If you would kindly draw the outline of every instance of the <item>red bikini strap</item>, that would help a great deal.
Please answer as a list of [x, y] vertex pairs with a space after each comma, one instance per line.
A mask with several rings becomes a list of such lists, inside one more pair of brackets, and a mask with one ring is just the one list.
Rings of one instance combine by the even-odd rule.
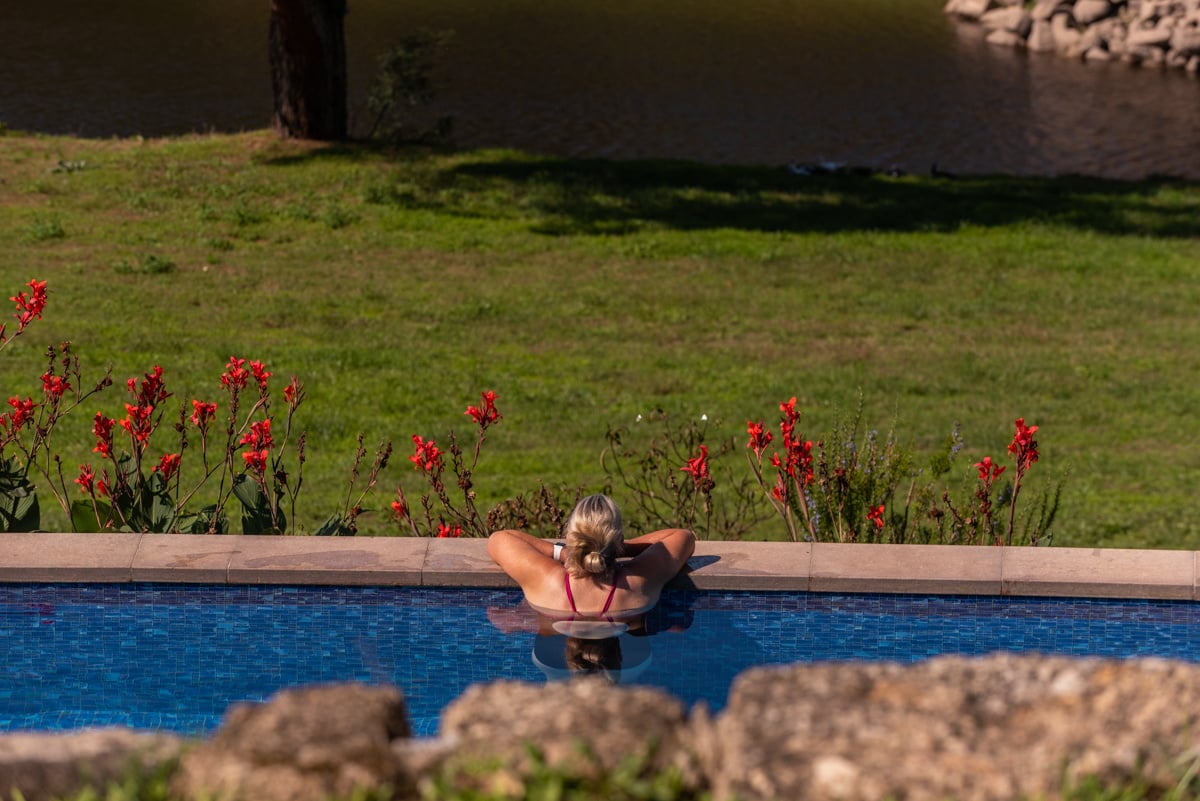
[[604, 615], [609, 610], [615, 594], [618, 570], [614, 567], [613, 576], [613, 583], [605, 603], [599, 615]]
[[572, 592], [570, 584], [570, 576], [569, 571], [564, 571], [564, 583], [566, 594], [568, 598], [572, 612], [578, 614]]

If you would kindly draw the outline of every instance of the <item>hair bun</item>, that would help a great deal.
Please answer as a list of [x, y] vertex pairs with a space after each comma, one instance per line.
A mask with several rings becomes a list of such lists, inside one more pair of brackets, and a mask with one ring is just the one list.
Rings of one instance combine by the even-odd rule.
[[595, 574], [601, 574], [607, 572], [608, 568], [608, 560], [605, 559], [603, 554], [596, 551], [584, 555], [582, 562], [584, 568], [589, 572]]

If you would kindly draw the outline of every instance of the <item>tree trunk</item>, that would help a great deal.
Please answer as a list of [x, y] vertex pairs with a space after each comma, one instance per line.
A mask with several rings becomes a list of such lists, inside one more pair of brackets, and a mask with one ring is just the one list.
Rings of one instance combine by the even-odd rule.
[[347, 136], [347, 93], [344, 19], [347, 8], [346, 0], [272, 0], [269, 36], [269, 56], [274, 102], [273, 125], [283, 136], [319, 140], [340, 140]]

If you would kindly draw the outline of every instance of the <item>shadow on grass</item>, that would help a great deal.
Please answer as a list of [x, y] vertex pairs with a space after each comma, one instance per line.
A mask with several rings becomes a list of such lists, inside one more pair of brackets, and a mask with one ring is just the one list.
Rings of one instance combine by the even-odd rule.
[[[427, 208], [461, 216], [529, 218], [532, 230], [549, 235], [623, 234], [657, 227], [678, 230], [733, 229], [762, 232], [953, 231], [963, 226], [995, 227], [1032, 223], [1063, 226], [1111, 234], [1171, 238], [1200, 237], [1200, 183], [1165, 177], [1132, 182], [1074, 176], [1054, 178], [990, 176], [887, 176], [860, 170], [802, 176], [785, 167], [716, 166], [676, 161], [619, 161], [539, 157], [496, 151], [465, 152], [447, 158], [449, 151], [383, 151], [370, 146], [351, 145], [307, 152], [302, 159], [383, 157], [397, 169], [372, 189], [368, 200], [411, 208]], [[289, 157], [271, 161], [284, 166], [296, 161]]]

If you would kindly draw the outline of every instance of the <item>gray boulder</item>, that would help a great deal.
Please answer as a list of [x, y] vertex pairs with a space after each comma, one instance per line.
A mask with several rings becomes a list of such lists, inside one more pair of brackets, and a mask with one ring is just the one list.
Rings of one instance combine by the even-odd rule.
[[183, 746], [182, 740], [171, 735], [134, 732], [123, 728], [105, 728], [66, 733], [16, 733], [0, 737], [0, 798], [12, 798], [17, 790], [27, 801], [42, 801], [74, 795], [84, 787], [102, 788], [110, 782], [121, 780], [128, 772], [151, 772], [159, 765], [177, 758]]
[[910, 801], [1009, 801], [1019, 797], [1057, 797], [1064, 786], [1090, 776], [1111, 784], [1139, 779], [1154, 793], [1175, 786], [1186, 767], [1175, 760], [1200, 748], [1200, 666], [1157, 660], [1127, 661], [1080, 660], [999, 654], [984, 659], [942, 658], [911, 666], [891, 664], [824, 664], [753, 669], [739, 676], [716, 724], [712, 787], [717, 801], [801, 798], [811, 801], [900, 798]]
[[1110, 16], [1115, 12], [1115, 7], [1107, 0], [1076, 0], [1072, 11], [1075, 21], [1082, 25], [1088, 25]]
[[173, 788], [182, 798], [221, 798], [230, 801], [324, 801], [332, 796], [347, 797], [363, 789], [390, 786], [400, 795], [411, 794], [414, 781], [392, 743], [411, 735], [404, 700], [397, 688], [348, 684], [283, 690], [264, 703], [232, 706], [214, 737], [184, 755]]
[[1187, 55], [1200, 54], [1200, 25], [1192, 25], [1179, 25], [1173, 28], [1170, 33], [1169, 46], [1172, 51]]
[[1033, 24], [1029, 36], [1026, 41], [1027, 48], [1033, 52], [1052, 52], [1056, 50], [1056, 43], [1052, 27], [1048, 20], [1036, 20]]
[[1161, 27], [1157, 26], [1147, 27], [1140, 27], [1136, 26], [1129, 28], [1126, 41], [1130, 47], [1165, 47], [1169, 45], [1172, 35], [1171, 27]]
[[[486, 781], [485, 792], [515, 791], [534, 766], [529, 748], [533, 747], [547, 764], [574, 776], [593, 776], [631, 759], [641, 761], [640, 769], [648, 775], [670, 769], [678, 771], [686, 787], [697, 788], [703, 783], [697, 752], [695, 728], [688, 722], [682, 702], [660, 690], [644, 687], [619, 688], [600, 678], [591, 677], [546, 685], [509, 681], [471, 687], [443, 711], [438, 734], [456, 746], [456, 753], [445, 769], [456, 784]], [[469, 767], [482, 762], [496, 766], [484, 777], [472, 776]]]

